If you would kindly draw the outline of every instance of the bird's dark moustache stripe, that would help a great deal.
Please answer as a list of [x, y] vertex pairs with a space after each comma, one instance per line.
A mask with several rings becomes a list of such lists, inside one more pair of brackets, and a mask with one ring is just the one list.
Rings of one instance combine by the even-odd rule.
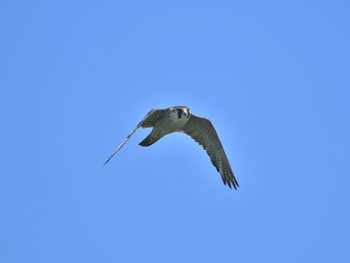
[[178, 117], [180, 120], [182, 113], [182, 109], [177, 109]]

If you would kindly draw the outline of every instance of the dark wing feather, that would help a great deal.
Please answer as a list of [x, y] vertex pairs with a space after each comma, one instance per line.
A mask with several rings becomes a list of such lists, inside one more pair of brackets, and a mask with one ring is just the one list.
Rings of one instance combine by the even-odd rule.
[[190, 118], [183, 128], [183, 132], [188, 135], [198, 143], [205, 149], [211, 160], [213, 164], [221, 175], [223, 181], [225, 185], [227, 184], [231, 189], [231, 183], [236, 190], [239, 185], [233, 173], [226, 155], [224, 149], [216, 132], [212, 124], [208, 119], [196, 116], [192, 114]]
[[107, 160], [104, 164], [104, 165], [109, 162], [109, 161], [122, 147], [128, 140], [136, 131], [137, 129], [141, 127], [144, 128], [148, 128], [153, 127], [155, 123], [159, 118], [165, 114], [166, 110], [167, 109], [152, 109], [144, 118], [132, 131], [127, 137], [121, 144], [117, 149]]

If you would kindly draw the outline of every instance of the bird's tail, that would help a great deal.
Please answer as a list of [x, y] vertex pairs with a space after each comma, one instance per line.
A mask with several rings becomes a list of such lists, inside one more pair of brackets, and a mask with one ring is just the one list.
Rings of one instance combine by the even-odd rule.
[[149, 146], [153, 144], [161, 138], [158, 134], [151, 134], [153, 133], [150, 134], [141, 142], [138, 144], [145, 147]]

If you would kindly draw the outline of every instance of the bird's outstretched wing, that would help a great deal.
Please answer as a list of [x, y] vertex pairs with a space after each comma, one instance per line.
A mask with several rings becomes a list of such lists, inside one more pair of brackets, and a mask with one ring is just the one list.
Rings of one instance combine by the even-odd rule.
[[211, 160], [213, 164], [221, 175], [223, 181], [225, 185], [227, 184], [232, 189], [231, 184], [236, 190], [239, 185], [233, 173], [226, 155], [222, 145], [218, 136], [212, 124], [208, 119], [196, 116], [192, 114], [190, 118], [183, 128], [183, 132], [188, 135], [198, 143], [205, 149]]
[[165, 114], [166, 110], [167, 109], [152, 109], [144, 118], [132, 131], [127, 137], [121, 144], [117, 149], [107, 160], [104, 164], [104, 165], [109, 162], [112, 157], [117, 153], [128, 140], [136, 131], [137, 129], [141, 127], [144, 128], [148, 128], [153, 127], [155, 123], [159, 118]]

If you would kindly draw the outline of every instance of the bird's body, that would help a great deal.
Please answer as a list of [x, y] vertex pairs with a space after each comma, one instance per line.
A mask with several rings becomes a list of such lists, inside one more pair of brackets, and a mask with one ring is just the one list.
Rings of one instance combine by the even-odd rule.
[[139, 144], [142, 146], [149, 146], [151, 145], [166, 135], [175, 132], [184, 132], [201, 145], [207, 152], [213, 164], [221, 175], [224, 184], [228, 184], [231, 189], [231, 184], [236, 189], [239, 185], [233, 173], [219, 138], [212, 124], [208, 119], [196, 116], [191, 114], [189, 108], [184, 106], [176, 106], [164, 109], [155, 109], [151, 110], [129, 135], [105, 163], [106, 164], [120, 149], [139, 127], [148, 128], [154, 127], [149, 135]]
[[183, 127], [187, 122], [190, 116], [190, 111], [184, 111], [176, 107], [171, 107], [169, 110], [165, 112], [164, 116], [159, 117], [154, 124], [153, 129], [150, 134], [146, 137], [144, 141], [139, 144], [142, 146], [149, 146], [164, 136], [171, 133], [176, 132], [181, 132]]

